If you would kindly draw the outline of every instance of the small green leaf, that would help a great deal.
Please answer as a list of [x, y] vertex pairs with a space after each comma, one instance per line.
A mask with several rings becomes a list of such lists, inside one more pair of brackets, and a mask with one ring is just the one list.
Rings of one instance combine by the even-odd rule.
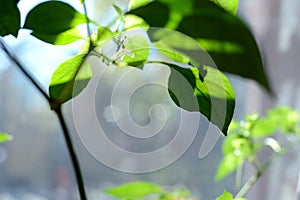
[[20, 13], [18, 8], [16, 4], [18, 4], [13, 0], [4, 0], [0, 1], [0, 22], [1, 20], [0, 27], [0, 36], [5, 36], [11, 34], [17, 37], [19, 29], [20, 29]]
[[228, 192], [225, 190], [224, 190], [223, 194], [215, 199], [218, 200], [233, 200], [233, 198], [232, 194]]
[[130, 0], [129, 5], [129, 10], [130, 10], [140, 7], [144, 6], [152, 1], [150, 0]]
[[83, 4], [85, 0], [80, 0], [80, 3]]
[[[49, 88], [49, 92], [50, 96], [56, 103], [61, 104], [71, 99], [79, 94], [87, 85], [92, 76], [92, 72], [86, 61], [87, 54], [81, 54], [75, 56], [68, 60], [64, 62], [57, 68], [52, 77]], [[59, 105], [52, 105], [53, 109], [54, 107]]]
[[125, 23], [124, 26], [125, 30], [128, 30], [136, 28], [141, 28], [148, 29], [149, 27], [149, 25], [141, 18], [135, 15], [130, 14], [126, 14], [124, 19]]
[[75, 28], [70, 29], [61, 33], [55, 34], [47, 34], [39, 33], [34, 31], [30, 34], [41, 40], [48, 43], [56, 45], [62, 45], [69, 44], [76, 41], [84, 38], [81, 34], [79, 30], [75, 27]]
[[149, 195], [157, 194], [161, 194], [164, 192], [163, 191], [159, 186], [146, 182], [133, 182], [131, 183], [130, 183], [118, 186], [110, 189], [104, 190], [105, 193], [112, 195], [119, 198], [125, 199], [129, 199], [144, 198], [148, 196]]
[[0, 133], [0, 143], [12, 140], [12, 136], [8, 135], [7, 133], [1, 132]]
[[239, 163], [239, 159], [238, 156], [237, 156], [232, 153], [225, 155], [221, 161], [218, 166], [217, 172], [215, 176], [215, 179], [218, 181], [222, 180], [224, 178], [233, 172], [237, 169]]
[[149, 53], [149, 43], [145, 37], [141, 36], [136, 36], [128, 38], [127, 42], [125, 45], [125, 51], [129, 51], [128, 52], [124, 57], [123, 59], [128, 65], [135, 66], [139, 66], [144, 64], [148, 57]]
[[39, 4], [30, 11], [27, 16], [25, 23], [24, 28], [30, 29], [37, 33], [47, 35], [52, 35], [61, 33], [66, 31], [77, 26], [77, 25], [82, 24], [87, 22], [86, 16], [80, 13], [68, 4], [63, 2], [57, 1], [48, 1]]
[[236, 14], [238, 8], [239, 0], [210, 0], [212, 1], [229, 12], [234, 15]]
[[123, 17], [124, 14], [120, 7], [118, 7], [118, 6], [114, 4], [113, 6], [115, 10], [121, 18], [122, 17]]
[[255, 138], [260, 137], [266, 137], [271, 135], [275, 133], [275, 132], [278, 128], [278, 124], [274, 123], [275, 122], [271, 119], [266, 117], [265, 118], [261, 118], [255, 122], [253, 126], [250, 135]]

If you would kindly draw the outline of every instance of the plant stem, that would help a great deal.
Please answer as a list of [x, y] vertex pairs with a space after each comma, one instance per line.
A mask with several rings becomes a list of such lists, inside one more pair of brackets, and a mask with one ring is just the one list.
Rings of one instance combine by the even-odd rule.
[[77, 183], [81, 200], [87, 200], [86, 194], [85, 191], [83, 178], [80, 167], [78, 159], [76, 155], [70, 135], [70, 134], [63, 116], [61, 106], [58, 106], [60, 107], [56, 110], [55, 111], [59, 119], [59, 121], [61, 125], [65, 139], [68, 149], [74, 169]]
[[[84, 184], [81, 172], [79, 163], [76, 155], [70, 135], [70, 134], [65, 122], [60, 105], [54, 109], [57, 115], [63, 131], [67, 146], [71, 159], [72, 163], [75, 173], [77, 183], [80, 197], [81, 200], [87, 200], [86, 193], [85, 194]], [[27, 72], [19, 60], [11, 54], [7, 47], [4, 40], [0, 37], [0, 46], [10, 59], [21, 71], [31, 82], [35, 87], [43, 96], [48, 102], [50, 105], [56, 100], [52, 100], [48, 95], [42, 88], [29, 72]]]
[[0, 43], [1, 47], [6, 54], [10, 59], [22, 72], [31, 82], [39, 91], [48, 102], [50, 102], [50, 97], [48, 95], [42, 88], [38, 83], [32, 76], [29, 72], [27, 72], [23, 66], [17, 58], [11, 54], [5, 42], [1, 37], [0, 39]]

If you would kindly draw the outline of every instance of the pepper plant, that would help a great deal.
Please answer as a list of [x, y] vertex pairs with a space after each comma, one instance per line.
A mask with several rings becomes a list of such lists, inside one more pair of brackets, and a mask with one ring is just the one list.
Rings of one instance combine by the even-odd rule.
[[[184, 1], [176, 0], [130, 0], [128, 8], [122, 10], [118, 5], [114, 5], [116, 16], [106, 27], [88, 17], [88, 12], [84, 0], [76, 2], [81, 3], [85, 13], [81, 13], [63, 1], [45, 1], [35, 6], [26, 16], [24, 25], [20, 23], [20, 12], [18, 8], [18, 0], [1, 0], [0, 5], [0, 34], [3, 38], [8, 35], [18, 36], [18, 32], [22, 29], [30, 30], [32, 36], [46, 43], [57, 45], [67, 45], [76, 41], [81, 40], [83, 44], [77, 54], [60, 64], [54, 73], [50, 82], [48, 92], [44, 91], [36, 80], [36, 76], [28, 73], [22, 62], [22, 58], [15, 56], [9, 49], [9, 45], [1, 37], [0, 46], [3, 51], [31, 82], [34, 86], [49, 103], [49, 108], [56, 113], [62, 127], [76, 176], [81, 200], [87, 199], [79, 163], [72, 142], [62, 111], [63, 104], [80, 94], [89, 83], [92, 73], [87, 58], [91, 56], [97, 56], [103, 64], [125, 67], [134, 67], [142, 69], [145, 64], [154, 63], [166, 65], [171, 69], [168, 86], [170, 96], [177, 105], [185, 110], [200, 112], [226, 136], [233, 115], [235, 104], [235, 98], [233, 89], [229, 81], [223, 72], [230, 73], [254, 80], [267, 90], [271, 92], [264, 69], [260, 53], [254, 37], [244, 22], [235, 15], [238, 7], [238, 0], [188, 0]], [[152, 48], [155, 49], [168, 58], [168, 61], [150, 58]], [[112, 55], [106, 55], [104, 48], [113, 43], [117, 47]], [[186, 38], [183, 34], [194, 40], [201, 48], [196, 51]], [[183, 86], [175, 74], [179, 74], [187, 80], [189, 86]], [[130, 31], [140, 28], [144, 34], [131, 36]], [[87, 35], [83, 34], [79, 27], [85, 23]], [[203, 59], [203, 53], [208, 53], [212, 60]], [[196, 104], [191, 103], [192, 98], [196, 98]], [[5, 140], [6, 135], [1, 134], [1, 140]], [[96, 28], [95, 32], [91, 31], [91, 27]], [[154, 29], [150, 27], [157, 27], [165, 29]]]

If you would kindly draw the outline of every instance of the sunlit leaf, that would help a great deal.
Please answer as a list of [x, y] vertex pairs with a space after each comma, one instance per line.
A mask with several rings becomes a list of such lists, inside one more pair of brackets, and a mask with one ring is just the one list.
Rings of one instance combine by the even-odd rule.
[[136, 8], [141, 7], [151, 2], [151, 0], [130, 0], [129, 5], [129, 10], [135, 9]]
[[149, 25], [141, 18], [135, 15], [128, 14], [126, 15], [125, 16], [124, 20], [125, 22], [124, 27], [127, 31], [128, 30], [136, 28], [141, 28], [148, 29], [149, 27]]
[[244, 198], [233, 198], [233, 195], [225, 190], [224, 190], [223, 194], [215, 199], [216, 200], [247, 200]]
[[123, 17], [124, 14], [120, 7], [118, 7], [118, 6], [114, 4], [113, 6], [115, 10], [121, 18], [122, 17]]
[[295, 130], [300, 123], [300, 116], [299, 112], [288, 107], [284, 106], [280, 106], [273, 109], [270, 109], [268, 112], [268, 119], [269, 117], [271, 121], [272, 119], [272, 123], [277, 125], [279, 129], [285, 133], [288, 133], [296, 131], [297, 130]]
[[232, 14], [234, 14], [235, 15], [237, 11], [238, 7], [239, 0], [210, 0], [214, 2], [215, 2], [215, 3], [223, 8]]
[[56, 45], [62, 45], [69, 44], [76, 41], [84, 38], [80, 32], [77, 28], [74, 28], [70, 29], [61, 33], [55, 34], [46, 34], [35, 32], [34, 31], [30, 34], [41, 40], [48, 43]]
[[167, 43], [163, 42], [165, 41], [159, 40], [161, 41], [153, 42], [153, 45], [162, 53], [173, 60], [177, 62], [178, 62], [182, 63], [187, 64], [189, 63], [191, 59], [188, 56], [181, 52], [176, 50], [171, 46]]
[[123, 59], [128, 65], [135, 66], [139, 66], [143, 64], [144, 64], [148, 57], [149, 53], [149, 43], [145, 37], [141, 36], [136, 36], [128, 38], [127, 42], [125, 45], [125, 51], [128, 51], [125, 55]]
[[159, 186], [146, 182], [133, 182], [131, 183], [130, 183], [118, 186], [110, 189], [104, 190], [105, 193], [112, 195], [119, 198], [126, 199], [144, 198], [149, 195], [156, 194], [161, 194], [164, 192], [163, 191]]
[[217, 181], [221, 180], [233, 172], [237, 169], [239, 163], [239, 159], [238, 156], [237, 156], [232, 153], [230, 154], [225, 155], [221, 161], [218, 166], [217, 172], [215, 176], [215, 178]]
[[12, 139], [12, 136], [8, 135], [7, 133], [1, 132], [0, 133], [0, 143], [4, 142], [9, 141]]
[[273, 123], [274, 121], [272, 119], [268, 118], [262, 118], [255, 122], [255, 123], [251, 131], [251, 136], [254, 137], [266, 137], [271, 135], [275, 133], [275, 131], [279, 128], [278, 125], [279, 124]]
[[20, 13], [15, 1], [13, 0], [1, 0], [0, 3], [0, 36], [5, 36], [11, 34], [17, 37], [19, 29], [20, 29]]
[[[170, 13], [179, 12], [180, 7], [175, 8], [176, 1], [167, 0], [163, 0], [159, 2], [154, 1], [142, 7], [130, 11], [130, 13], [142, 17], [151, 27], [164, 27], [168, 24], [179, 24], [175, 27], [167, 27], [169, 28], [173, 28], [193, 38], [202, 45], [205, 50], [209, 53], [219, 70], [255, 80], [270, 92], [271, 90], [263, 65], [259, 50], [254, 37], [247, 26], [237, 17], [227, 12], [209, 0], [199, 0], [187, 1], [192, 3], [192, 13], [187, 9], [188, 14], [180, 17], [180, 21], [175, 17], [173, 22], [170, 22], [170, 16], [173, 21]], [[175, 48], [178, 50], [190, 55], [187, 51], [192, 52], [194, 50], [183, 48]], [[200, 63], [209, 66], [207, 63]], [[182, 11], [181, 15], [185, 13]]]
[[77, 25], [82, 24], [87, 22], [86, 16], [80, 13], [68, 4], [60, 1], [47, 1], [39, 4], [30, 11], [27, 16], [25, 23], [24, 28], [30, 29], [37, 33], [47, 35], [51, 35], [61, 33], [66, 31], [77, 26]]
[[233, 200], [233, 198], [232, 194], [228, 192], [225, 190], [224, 190], [223, 194], [215, 199], [218, 200]]
[[[223, 134], [227, 135], [227, 130], [232, 118], [234, 110], [235, 104], [235, 100], [233, 88], [227, 78], [219, 71], [215, 69], [210, 67], [205, 67], [203, 70], [201, 67], [197, 68], [189, 68], [181, 67], [174, 65], [169, 65], [171, 68], [171, 74], [169, 78], [168, 86], [170, 95], [173, 100], [177, 105], [186, 110], [191, 111], [200, 111], [210, 121], [218, 127], [223, 133]], [[207, 74], [204, 76], [199, 72], [204, 71]]]
[[[64, 62], [57, 68], [52, 77], [49, 88], [49, 93], [51, 98], [54, 99], [61, 104], [65, 102], [78, 95], [87, 85], [90, 79], [91, 79], [92, 73], [90, 68], [85, 60], [88, 54], [81, 54], [75, 56], [68, 60]], [[52, 106], [57, 106], [56, 104]]]

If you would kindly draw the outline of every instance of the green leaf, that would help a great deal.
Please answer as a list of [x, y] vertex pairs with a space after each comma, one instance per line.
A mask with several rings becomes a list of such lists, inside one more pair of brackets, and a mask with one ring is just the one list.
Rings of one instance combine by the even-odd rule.
[[78, 95], [87, 85], [92, 76], [92, 72], [86, 61], [87, 54], [81, 54], [75, 56], [68, 60], [64, 62], [57, 68], [52, 77], [50, 82], [49, 91], [50, 96], [58, 105], [52, 105], [52, 108], [55, 109], [55, 107], [69, 100]]
[[80, 24], [87, 23], [86, 15], [80, 13], [68, 4], [63, 2], [57, 1], [48, 1], [40, 4], [33, 8], [27, 15], [25, 23], [24, 28], [30, 29], [37, 33], [46, 35], [50, 35], [62, 33], [70, 29], [75, 27]]
[[266, 137], [271, 135], [275, 133], [275, 131], [279, 128], [277, 123], [274, 123], [274, 120], [273, 120], [269, 118], [265, 117], [266, 118], [261, 118], [255, 122], [250, 134], [251, 134], [251, 136], [255, 138], [260, 137]]
[[233, 200], [233, 198], [232, 194], [228, 192], [225, 190], [224, 190], [223, 194], [215, 199], [218, 200]]
[[239, 0], [210, 0], [212, 1], [229, 12], [230, 13], [235, 15], [237, 11], [238, 7]]
[[142, 18], [152, 27], [163, 27], [167, 24], [169, 16], [169, 11], [170, 13], [169, 7], [164, 4], [157, 1], [156, 1], [151, 2], [151, 3], [133, 10], [129, 11], [128, 14], [131, 14], [136, 15]]
[[76, 41], [80, 39], [84, 39], [80, 32], [77, 28], [74, 28], [70, 29], [61, 33], [55, 34], [47, 34], [39, 33], [34, 31], [30, 34], [37, 38], [45, 42], [56, 45], [62, 45], [69, 44]]
[[118, 6], [114, 4], [113, 6], [115, 10], [121, 18], [122, 17], [123, 17], [124, 14], [120, 7], [118, 7]]
[[154, 46], [162, 53], [173, 60], [177, 62], [184, 63], [184, 64], [188, 64], [190, 61], [191, 60], [190, 57], [189, 57], [183, 53], [174, 49], [171, 45], [167, 43], [162, 40], [158, 41], [153, 43]]
[[118, 186], [110, 189], [104, 190], [105, 193], [112, 195], [119, 198], [125, 199], [129, 199], [144, 198], [148, 196], [149, 195], [157, 194], [161, 194], [164, 192], [163, 191], [159, 186], [146, 182], [133, 182], [131, 183], [130, 183]]
[[223, 194], [215, 199], [218, 200], [247, 200], [244, 198], [233, 198], [233, 195], [225, 190], [224, 190]]
[[149, 43], [145, 37], [141, 36], [135, 36], [127, 39], [127, 43], [125, 45], [125, 51], [129, 51], [128, 52], [124, 57], [123, 59], [128, 65], [133, 66], [139, 66], [144, 64], [148, 57], [149, 53]]
[[279, 129], [285, 133], [291, 133], [296, 131], [296, 129], [300, 122], [300, 115], [297, 111], [290, 108], [286, 106], [280, 106], [273, 109], [270, 109], [268, 112], [268, 119], [269, 117], [271, 121], [272, 119], [272, 123], [277, 125]]
[[228, 79], [219, 71], [211, 67], [199, 68], [194, 67], [190, 68], [186, 68], [171, 64], [168, 65], [171, 67], [171, 72], [168, 85], [170, 95], [174, 102], [179, 106], [184, 109], [188, 111], [200, 111], [207, 119], [218, 127], [222, 131], [224, 135], [228, 135], [227, 134], [228, 127], [232, 119], [233, 114], [235, 105], [235, 101], [234, 92], [232, 87]]
[[83, 4], [85, 0], [80, 0], [80, 3]]
[[148, 29], [149, 27], [149, 25], [141, 18], [135, 15], [127, 14], [126, 14], [124, 18], [125, 24], [124, 22], [124, 26], [125, 30], [128, 30], [136, 28], [141, 28]]
[[0, 27], [0, 36], [5, 36], [11, 34], [17, 37], [19, 29], [20, 29], [20, 14], [19, 10], [17, 6], [17, 2], [16, 2], [13, 0], [3, 0], [1, 1], [0, 2], [0, 22], [1, 20]]
[[144, 6], [152, 1], [150, 0], [130, 0], [129, 5], [129, 10], [130, 10], [140, 7]]
[[12, 136], [8, 135], [7, 133], [1, 132], [0, 133], [0, 143], [12, 140]]
[[239, 164], [239, 160], [238, 156], [237, 156], [232, 153], [225, 155], [219, 164], [218, 167], [215, 177], [216, 180], [219, 181], [221, 180], [236, 170]]
[[[172, 4], [173, 1], [169, 0], [164, 0], [160, 2], [155, 1], [150, 3], [145, 6], [135, 9], [129, 12], [143, 18], [151, 27], [164, 27], [171, 23], [173, 26], [168, 26], [185, 34], [193, 38], [209, 53], [219, 70], [244, 77], [252, 79], [256, 81], [270, 92], [271, 90], [263, 65], [259, 50], [254, 37], [247, 26], [237, 17], [229, 13], [212, 2], [208, 0], [189, 0], [188, 2], [193, 6], [191, 11], [189, 11], [187, 6], [187, 11], [179, 13], [180, 7], [175, 8], [177, 1]], [[177, 48], [175, 49], [189, 55], [194, 52], [193, 50], [184, 48]], [[211, 63], [200, 63], [209, 66]], [[177, 17], [173, 17], [174, 13], [177, 13]], [[191, 53], [186, 53], [188, 51]]]
[[230, 133], [224, 140], [222, 148], [223, 156], [223, 158], [220, 163], [217, 170], [215, 177], [215, 179], [219, 181], [220, 180], [224, 178], [233, 172], [238, 168], [236, 167], [242, 166], [244, 162], [253, 152], [250, 144], [248, 138], [245, 137], [239, 133], [233, 133], [235, 134]]

